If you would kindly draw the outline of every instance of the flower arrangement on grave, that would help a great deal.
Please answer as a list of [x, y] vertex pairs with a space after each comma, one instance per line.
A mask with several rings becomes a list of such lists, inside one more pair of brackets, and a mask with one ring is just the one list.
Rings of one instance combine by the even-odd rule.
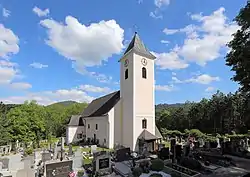
[[155, 159], [151, 161], [151, 165], [150, 169], [153, 171], [157, 171], [158, 172], [163, 170], [164, 168], [164, 164], [163, 160], [159, 159]]
[[84, 175], [84, 171], [82, 170], [81, 170], [77, 172], [77, 176], [80, 177], [82, 177]]

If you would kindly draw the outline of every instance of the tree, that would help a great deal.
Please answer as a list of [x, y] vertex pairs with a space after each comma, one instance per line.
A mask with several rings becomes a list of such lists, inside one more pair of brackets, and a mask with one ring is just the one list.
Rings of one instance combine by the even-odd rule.
[[44, 107], [39, 105], [36, 102], [32, 101], [30, 102], [26, 102], [22, 105], [18, 107], [16, 107], [10, 110], [7, 115], [7, 119], [9, 123], [8, 127], [9, 127], [11, 135], [11, 140], [14, 141], [18, 140], [22, 142], [27, 143], [31, 141], [35, 141], [39, 146], [39, 141], [44, 138], [45, 127], [45, 123], [44, 119], [46, 115], [45, 109]]
[[243, 8], [240, 11], [235, 20], [240, 27], [240, 29], [233, 35], [233, 39], [230, 43], [229, 41], [228, 47], [231, 48], [230, 52], [227, 54], [226, 59], [226, 65], [230, 66], [232, 71], [235, 71], [235, 74], [232, 79], [237, 82], [241, 85], [241, 91], [248, 93], [250, 92], [250, 59], [249, 61], [250, 55], [250, 5], [250, 1], [248, 0], [247, 5]]
[[1, 131], [0, 136], [0, 146], [5, 145], [9, 142], [10, 142], [10, 136], [9, 132], [8, 121], [6, 120], [6, 116], [7, 110], [5, 105], [1, 102], [0, 103], [0, 133]]

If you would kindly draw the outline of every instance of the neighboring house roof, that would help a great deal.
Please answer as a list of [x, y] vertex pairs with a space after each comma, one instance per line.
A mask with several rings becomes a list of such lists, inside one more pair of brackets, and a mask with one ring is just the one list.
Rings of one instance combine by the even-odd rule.
[[79, 120], [81, 117], [81, 115], [72, 115], [69, 123], [68, 126], [79, 126]]
[[99, 98], [92, 101], [88, 106], [82, 113], [81, 116], [84, 117], [94, 117], [106, 115], [116, 104], [120, 99], [120, 91], [115, 91], [117, 92], [114, 92]]
[[145, 129], [144, 129], [140, 135], [139, 135], [138, 139], [143, 139], [147, 141], [148, 140], [154, 140], [161, 139], [155, 135], [154, 135]]
[[136, 31], [135, 34], [133, 38], [125, 52], [124, 55], [128, 53], [129, 51], [134, 50], [134, 52], [136, 52], [142, 56], [146, 57], [150, 59], [155, 59], [156, 57], [148, 51], [148, 50], [142, 41]]

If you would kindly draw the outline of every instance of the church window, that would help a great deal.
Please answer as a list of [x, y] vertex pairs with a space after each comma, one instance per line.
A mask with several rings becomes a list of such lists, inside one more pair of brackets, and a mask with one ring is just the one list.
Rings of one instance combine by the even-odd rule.
[[143, 67], [142, 70], [142, 78], [145, 78], [146, 80], [147, 76], [147, 72], [145, 67]]
[[142, 121], [142, 128], [145, 129], [147, 128], [147, 121], [148, 120], [144, 119]]
[[96, 130], [98, 130], [98, 124], [96, 124]]
[[104, 143], [106, 143], [106, 139], [104, 137]]
[[125, 79], [129, 78], [128, 77], [128, 69], [126, 69], [125, 72]]
[[88, 129], [90, 129], [90, 124], [88, 124]]

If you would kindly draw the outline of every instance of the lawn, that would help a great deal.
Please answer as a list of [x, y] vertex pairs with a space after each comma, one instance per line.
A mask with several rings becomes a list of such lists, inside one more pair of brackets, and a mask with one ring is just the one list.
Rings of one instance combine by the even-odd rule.
[[170, 147], [170, 142], [166, 141], [162, 141], [162, 142], [165, 146], [166, 147]]

